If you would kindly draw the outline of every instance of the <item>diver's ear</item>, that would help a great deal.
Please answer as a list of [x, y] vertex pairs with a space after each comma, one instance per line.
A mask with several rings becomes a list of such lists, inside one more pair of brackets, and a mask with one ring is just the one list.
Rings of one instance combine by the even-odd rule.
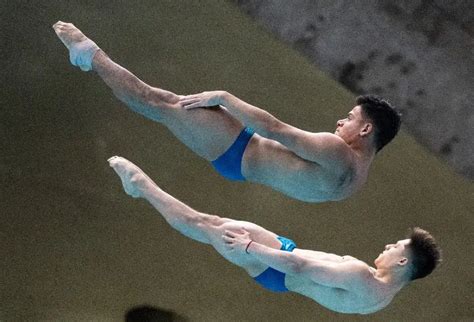
[[408, 263], [408, 259], [405, 257], [404, 257], [398, 261], [398, 265], [403, 266], [407, 264]]
[[373, 127], [372, 123], [365, 123], [363, 127], [360, 132], [360, 136], [364, 137], [365, 136], [369, 135], [373, 131]]

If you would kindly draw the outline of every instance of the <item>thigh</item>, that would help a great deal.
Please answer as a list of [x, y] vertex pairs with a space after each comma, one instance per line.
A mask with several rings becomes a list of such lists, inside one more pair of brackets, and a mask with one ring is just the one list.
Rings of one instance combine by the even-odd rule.
[[277, 239], [278, 235], [256, 224], [250, 222], [244, 221], [230, 221], [222, 224], [222, 229], [225, 230], [237, 231], [243, 229], [250, 233], [250, 238], [256, 242], [264, 245], [271, 248], [280, 249], [282, 243]]
[[216, 250], [221, 255], [230, 262], [246, 270], [250, 276], [254, 277], [258, 275], [268, 268], [268, 266], [256, 259], [251, 255], [232, 252], [228, 251], [222, 238], [222, 236], [226, 230], [234, 231], [238, 232], [243, 229], [249, 232], [251, 239], [258, 243], [277, 249], [281, 249], [281, 242], [277, 239], [278, 235], [265, 229], [262, 227], [250, 222], [231, 220], [223, 218], [224, 222], [218, 226], [214, 226], [209, 232], [209, 240], [211, 244]]
[[213, 161], [223, 154], [233, 143], [243, 129], [242, 123], [236, 119], [225, 109], [219, 106], [187, 110], [183, 108], [177, 103], [162, 111], [163, 116], [162, 123], [183, 143], [200, 156], [209, 161]]

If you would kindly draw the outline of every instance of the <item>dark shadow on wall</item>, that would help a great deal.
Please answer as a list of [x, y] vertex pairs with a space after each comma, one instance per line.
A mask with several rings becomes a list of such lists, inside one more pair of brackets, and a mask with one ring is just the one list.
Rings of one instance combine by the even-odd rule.
[[126, 312], [125, 317], [125, 322], [185, 322], [189, 320], [183, 316], [178, 314], [174, 311], [157, 308], [149, 305], [142, 305], [133, 307]]

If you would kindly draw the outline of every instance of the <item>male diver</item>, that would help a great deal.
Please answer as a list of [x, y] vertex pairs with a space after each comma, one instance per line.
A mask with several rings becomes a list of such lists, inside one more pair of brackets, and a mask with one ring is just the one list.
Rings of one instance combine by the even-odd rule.
[[385, 250], [374, 260], [375, 268], [371, 267], [365, 263], [350, 256], [340, 256], [328, 253], [297, 248], [292, 240], [277, 235], [255, 224], [202, 213], [195, 210], [166, 193], [133, 163], [121, 157], [113, 157], [108, 160], [110, 165], [120, 177], [126, 193], [136, 198], [142, 198], [148, 201], [172, 227], [184, 235], [199, 242], [211, 245], [221, 255], [230, 262], [242, 268], [259, 284], [265, 288], [277, 292], [295, 292], [310, 298], [327, 308], [341, 313], [368, 314], [382, 309], [388, 305], [399, 291], [413, 280], [427, 276], [436, 266], [440, 259], [440, 251], [433, 237], [426, 231], [416, 227], [407, 238], [385, 246]]
[[112, 90], [116, 97], [126, 104], [130, 109], [166, 126], [179, 140], [200, 156], [208, 160], [221, 175], [231, 180], [245, 180], [266, 185], [293, 198], [308, 202], [338, 201], [347, 198], [362, 187], [366, 182], [370, 166], [377, 152], [397, 134], [400, 126], [400, 114], [386, 101], [374, 96], [362, 96], [357, 98], [357, 105], [348, 113], [347, 117], [338, 121], [335, 133], [311, 133], [282, 122], [267, 112], [249, 104], [224, 91], [214, 91], [185, 96], [147, 85], [130, 72], [114, 62], [91, 40], [72, 24], [59, 21], [53, 27], [58, 36], [68, 49], [71, 63], [85, 71], [94, 70]]

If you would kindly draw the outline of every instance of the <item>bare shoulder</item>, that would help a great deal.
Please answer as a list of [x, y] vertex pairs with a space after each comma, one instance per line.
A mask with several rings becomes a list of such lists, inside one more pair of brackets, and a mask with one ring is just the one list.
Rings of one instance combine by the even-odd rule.
[[307, 132], [309, 137], [314, 140], [325, 142], [325, 144], [343, 147], [343, 146], [348, 147], [344, 140], [342, 138], [335, 134], [328, 132]]
[[345, 257], [349, 257], [348, 260], [342, 261], [344, 262], [339, 263], [339, 269], [347, 274], [350, 278], [352, 286], [359, 286], [360, 284], [364, 284], [374, 276], [371, 274], [369, 265], [362, 261], [356, 259], [349, 256], [343, 256]]
[[352, 156], [352, 150], [346, 142], [340, 137], [332, 133], [326, 132], [314, 132], [306, 135], [305, 139], [311, 142], [314, 146], [318, 147], [318, 150], [326, 155], [329, 160], [350, 160]]
[[345, 268], [345, 269], [349, 270], [354, 273], [358, 274], [367, 275], [365, 274], [370, 275], [370, 269], [369, 265], [362, 261], [350, 256], [343, 256], [344, 259], [347, 259], [341, 263]]
[[359, 260], [350, 261], [350, 265], [353, 278], [352, 288], [361, 294], [374, 295], [379, 293], [378, 291], [379, 287], [379, 283], [372, 272], [370, 266], [364, 262]]

